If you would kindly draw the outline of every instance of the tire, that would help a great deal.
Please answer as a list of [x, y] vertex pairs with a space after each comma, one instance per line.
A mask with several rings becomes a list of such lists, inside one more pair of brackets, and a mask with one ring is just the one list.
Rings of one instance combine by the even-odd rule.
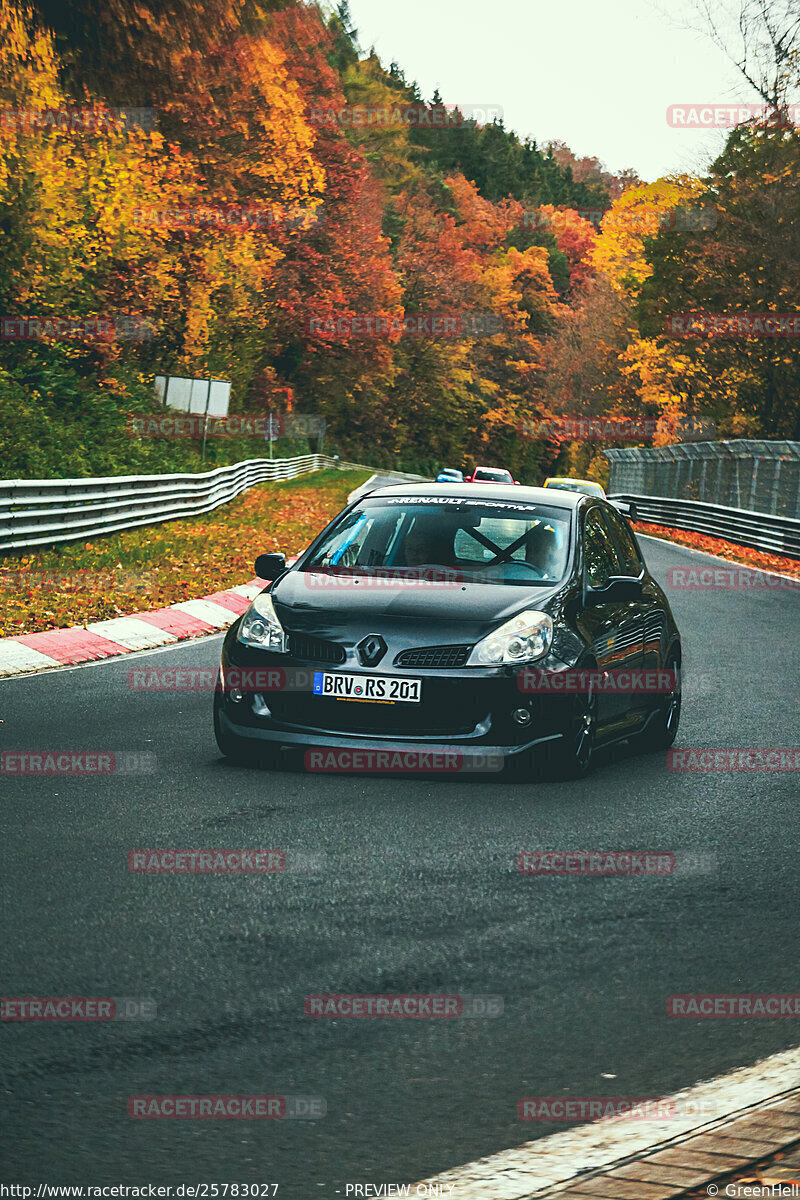
[[676, 670], [676, 684], [674, 689], [663, 698], [640, 737], [640, 747], [646, 751], [666, 750], [672, 746], [676, 738], [680, 721], [682, 696], [681, 666], [678, 657], [673, 653], [668, 657], [665, 670]]
[[570, 704], [568, 727], [560, 740], [547, 746], [545, 762], [546, 772], [549, 777], [558, 780], [580, 779], [589, 774], [593, 763], [597, 721], [597, 696], [593, 691], [585, 695], [576, 695]]

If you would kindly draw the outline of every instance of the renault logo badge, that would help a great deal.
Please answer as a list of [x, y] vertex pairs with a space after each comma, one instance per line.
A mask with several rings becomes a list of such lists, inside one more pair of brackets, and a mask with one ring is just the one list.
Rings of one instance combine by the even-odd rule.
[[379, 635], [372, 634], [366, 637], [362, 642], [358, 644], [357, 649], [359, 660], [363, 665], [369, 666], [373, 666], [378, 664], [386, 653], [387, 646], [383, 638]]

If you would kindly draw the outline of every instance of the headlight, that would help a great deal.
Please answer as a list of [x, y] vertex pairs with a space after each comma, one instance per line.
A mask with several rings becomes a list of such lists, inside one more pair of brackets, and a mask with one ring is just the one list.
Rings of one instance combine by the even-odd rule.
[[551, 646], [553, 634], [553, 624], [550, 616], [538, 611], [526, 610], [509, 620], [474, 646], [466, 665], [500, 665], [529, 662], [545, 655]]
[[255, 598], [250, 607], [245, 613], [238, 631], [237, 640], [246, 645], [260, 647], [279, 653], [288, 653], [288, 638], [277, 617], [271, 596], [267, 593], [262, 593]]

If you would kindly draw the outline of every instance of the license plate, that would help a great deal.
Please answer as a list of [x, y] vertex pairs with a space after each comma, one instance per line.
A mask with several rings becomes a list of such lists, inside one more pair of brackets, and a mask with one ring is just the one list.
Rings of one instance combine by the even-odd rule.
[[336, 672], [314, 672], [313, 694], [332, 699], [379, 703], [420, 703], [422, 679], [412, 679], [376, 676], [368, 676]]

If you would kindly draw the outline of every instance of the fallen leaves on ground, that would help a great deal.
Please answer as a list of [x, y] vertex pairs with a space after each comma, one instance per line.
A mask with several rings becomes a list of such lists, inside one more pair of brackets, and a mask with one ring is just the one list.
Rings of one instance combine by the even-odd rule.
[[794, 578], [800, 578], [800, 562], [790, 557], [764, 552], [711, 536], [638, 521], [635, 526], [636, 532], [667, 540], [757, 569], [788, 575]]
[[[328, 471], [294, 481], [258, 485], [214, 512], [33, 553], [0, 556], [0, 636], [5, 637], [89, 623], [162, 607], [241, 584], [253, 577], [253, 561], [260, 552], [280, 551], [290, 555], [299, 553], [344, 505], [348, 494], [367, 477], [365, 473]], [[641, 522], [636, 525], [637, 532], [665, 539], [752, 567], [800, 577], [800, 563], [793, 559], [752, 549], [702, 534]]]
[[210, 513], [32, 553], [0, 555], [0, 636], [6, 637], [83, 624], [159, 608], [245, 583], [254, 577], [253, 563], [257, 554], [275, 551], [296, 555], [345, 506], [347, 495], [369, 476], [362, 472], [327, 471], [289, 482], [261, 484]]

